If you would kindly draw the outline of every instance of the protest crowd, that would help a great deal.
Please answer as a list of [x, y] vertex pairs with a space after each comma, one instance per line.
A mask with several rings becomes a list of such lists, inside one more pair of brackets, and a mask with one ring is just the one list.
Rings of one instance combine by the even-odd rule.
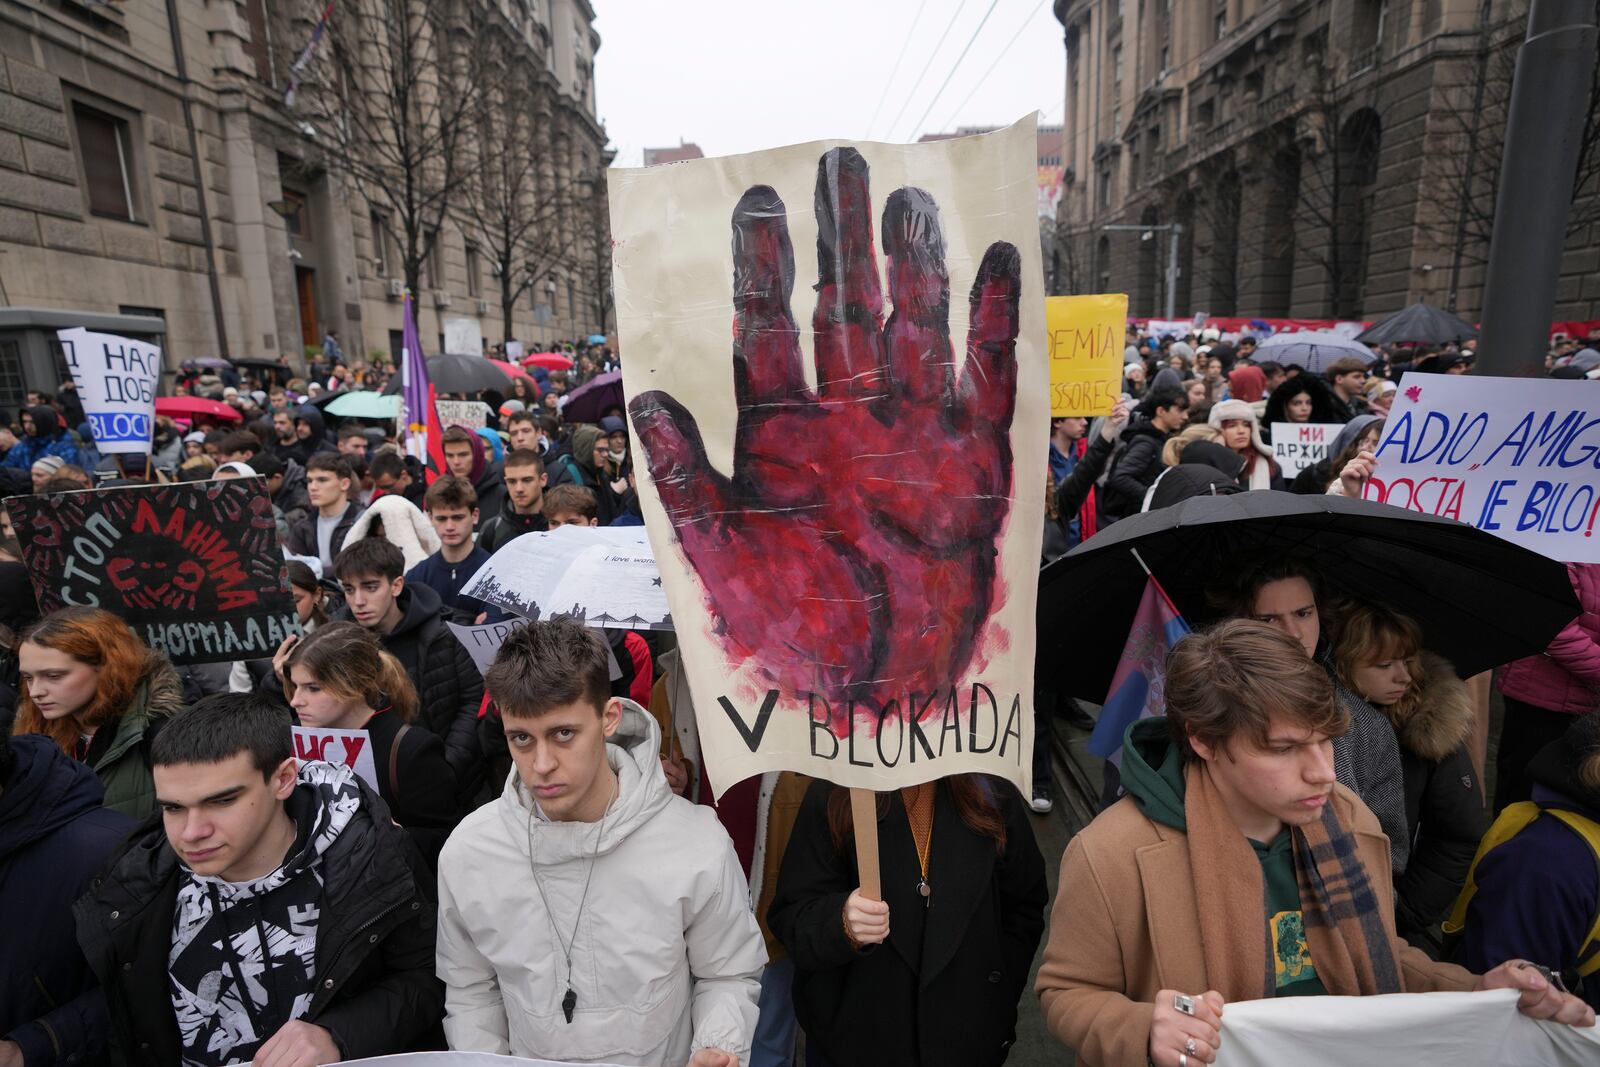
[[[1411, 613], [1417, 600], [1350, 597], [1341, 570], [1383, 567], [1382, 559], [1260, 549], [1192, 559], [1217, 620], [1176, 642], [1164, 664], [1164, 715], [1132, 717], [1106, 750], [1104, 809], [1067, 846], [1053, 902], [1034, 826], [1054, 808], [1049, 735], [1102, 724], [1049, 674], [1041, 621], [1031, 796], [990, 775], [958, 774], [876, 795], [882, 892], [864, 892], [849, 790], [783, 770], [716, 785], [698, 749], [682, 653], [668, 630], [607, 628], [556, 615], [508, 627], [490, 661], [478, 664], [460, 633], [511, 620], [472, 580], [534, 535], [642, 526], [644, 513], [617, 352], [600, 335], [522, 363], [509, 352], [494, 388], [452, 380], [448, 356], [433, 367], [437, 456], [408, 453], [384, 368], [351, 365], [332, 337], [308, 373], [185, 363], [157, 403], [148, 452], [100, 453], [71, 379], [0, 420], [6, 523], [0, 534], [0, 888], [0, 1067], [96, 1064], [299, 1067], [430, 1049], [492, 1052], [560, 1062], [679, 1067], [981, 1067], [1006, 1061], [1023, 999], [1036, 996], [1049, 1031], [1086, 1065], [1179, 1067], [1214, 1062], [1244, 1001], [1507, 989], [1527, 1018], [1592, 1028], [1600, 977], [1600, 564], [1567, 564], [1576, 611], [1543, 650], [1495, 666], [1505, 712], [1488, 795], [1474, 693]], [[1041, 567], [1202, 498], [1363, 497], [1401, 376], [1472, 374], [1474, 342], [1383, 346], [1368, 355], [1310, 361], [1247, 331], [1155, 332], [1127, 327], [1121, 396], [1107, 417], [1051, 419]], [[214, 527], [245, 529], [286, 583], [284, 632], [238, 656], [191, 654], [229, 629], [183, 630], [230, 565], [199, 539], [75, 581], [112, 584], [171, 618], [137, 627], [79, 594], [40, 614], [51, 545], [144, 537], [202, 520], [195, 507], [154, 521], [95, 501], [188, 488], [217, 504]], [[1563, 339], [1550, 348], [1551, 379], [1600, 377], [1600, 350]], [[249, 519], [228, 518], [226, 481], [249, 483]], [[1313, 451], [1285, 447], [1296, 426], [1329, 427]], [[330, 757], [350, 735], [365, 737], [366, 762]], [[1104, 603], [1069, 606], [1088, 629]]]

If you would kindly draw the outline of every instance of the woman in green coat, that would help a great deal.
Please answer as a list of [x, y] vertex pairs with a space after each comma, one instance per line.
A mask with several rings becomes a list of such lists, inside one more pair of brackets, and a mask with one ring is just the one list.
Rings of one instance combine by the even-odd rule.
[[18, 652], [21, 695], [13, 733], [48, 735], [68, 754], [92, 766], [105, 788], [105, 807], [141, 820], [156, 809], [149, 759], [149, 744], [165, 719], [183, 710], [182, 684], [167, 658], [144, 644], [120, 618], [102, 609], [67, 608], [47, 616], [24, 633]]

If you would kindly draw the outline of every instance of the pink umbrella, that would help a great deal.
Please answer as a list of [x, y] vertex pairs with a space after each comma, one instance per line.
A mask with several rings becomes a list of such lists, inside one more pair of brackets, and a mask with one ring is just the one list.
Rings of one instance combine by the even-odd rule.
[[156, 397], [155, 404], [155, 411], [157, 415], [188, 418], [208, 416], [215, 419], [233, 422], [242, 421], [243, 417], [240, 411], [223, 402], [192, 396]]
[[523, 366], [539, 366], [551, 371], [562, 370], [571, 370], [574, 364], [572, 359], [566, 355], [554, 352], [543, 352], [530, 354], [522, 360]]

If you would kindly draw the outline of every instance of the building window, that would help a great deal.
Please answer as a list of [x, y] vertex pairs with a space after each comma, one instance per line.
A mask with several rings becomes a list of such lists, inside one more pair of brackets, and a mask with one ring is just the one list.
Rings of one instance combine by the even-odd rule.
[[467, 244], [465, 252], [467, 279], [467, 288], [469, 297], [475, 298], [479, 297], [481, 288], [479, 274], [479, 251], [475, 245]]
[[568, 314], [574, 325], [578, 324], [579, 320], [578, 316], [574, 282], [570, 277], [566, 282], [567, 308]]
[[1227, 5], [1226, 0], [1216, 0], [1214, 19], [1215, 39], [1221, 40], [1227, 35]]
[[388, 239], [382, 215], [376, 211], [372, 211], [369, 216], [369, 224], [371, 228], [372, 240], [373, 270], [376, 276], [382, 278], [389, 276], [390, 272], [388, 250]]
[[1124, 69], [1123, 60], [1123, 51], [1120, 44], [1113, 48], [1113, 84], [1119, 91], [1123, 78]]
[[1111, 201], [1111, 171], [1109, 167], [1101, 167], [1098, 179], [1099, 189], [1099, 203], [1101, 208], [1109, 208]]
[[73, 115], [78, 144], [86, 179], [91, 214], [137, 222], [131, 132], [127, 121], [80, 104], [73, 104]]
[[297, 238], [305, 239], [310, 237], [306, 197], [304, 193], [286, 188], [281, 191], [285, 207], [281, 212], [288, 233]]
[[1160, 48], [1159, 53], [1159, 72], [1164, 76], [1170, 69], [1170, 48], [1168, 44], [1163, 43]]
[[441, 288], [443, 279], [442, 234], [436, 230], [430, 234], [430, 248], [424, 264], [425, 270], [425, 286], [431, 289]]

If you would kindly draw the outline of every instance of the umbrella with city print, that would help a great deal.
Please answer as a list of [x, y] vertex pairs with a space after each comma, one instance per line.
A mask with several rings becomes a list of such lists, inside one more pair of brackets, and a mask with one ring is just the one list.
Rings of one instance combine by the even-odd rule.
[[463, 595], [485, 601], [532, 621], [565, 615], [594, 628], [669, 630], [673, 628], [662, 581], [643, 527], [586, 527], [567, 524], [553, 531], [523, 534], [499, 550], [467, 581]]

